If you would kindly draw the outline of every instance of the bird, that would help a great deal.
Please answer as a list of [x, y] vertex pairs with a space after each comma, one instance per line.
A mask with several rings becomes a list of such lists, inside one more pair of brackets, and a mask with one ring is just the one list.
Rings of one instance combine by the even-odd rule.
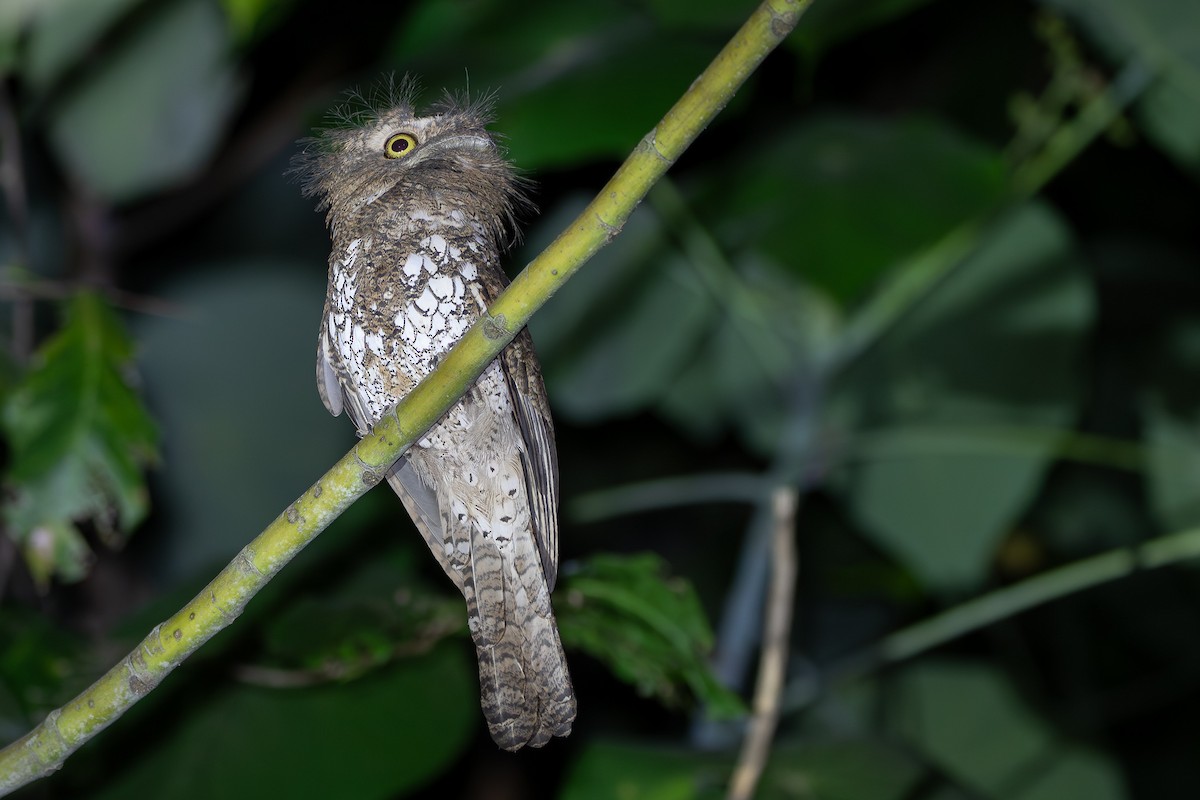
[[[417, 83], [406, 77], [368, 95], [354, 94], [314, 136], [303, 140], [291, 167], [305, 196], [318, 198], [331, 237], [327, 291], [320, 324], [316, 373], [319, 394], [331, 415], [346, 411], [362, 437], [434, 368], [509, 282], [501, 266], [501, 252], [515, 239], [517, 211], [527, 206], [524, 184], [489, 125], [493, 122], [494, 97], [448, 93], [422, 113], [416, 110]], [[466, 600], [469, 630], [478, 655], [481, 705], [492, 739], [504, 750], [543, 746], [553, 737], [569, 735], [576, 713], [576, 700], [551, 602], [558, 571], [558, 467], [553, 424], [540, 369], [527, 328], [522, 330], [473, 385], [390, 470], [386, 477], [441, 567]]]

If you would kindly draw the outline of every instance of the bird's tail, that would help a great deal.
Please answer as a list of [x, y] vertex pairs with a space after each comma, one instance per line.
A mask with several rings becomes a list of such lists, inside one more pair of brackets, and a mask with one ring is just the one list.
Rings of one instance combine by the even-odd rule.
[[503, 551], [491, 537], [473, 529], [471, 537], [471, 552], [474, 565], [464, 586], [472, 635], [478, 652], [482, 708], [494, 741], [504, 750], [515, 751], [526, 745], [539, 748], [553, 737], [569, 735], [576, 712], [576, 702], [547, 587], [536, 550], [528, 535], [515, 537]]
[[501, 748], [514, 752], [523, 746], [540, 747], [554, 736], [569, 735], [576, 712], [576, 703], [559, 636], [553, 617], [544, 618], [535, 614], [522, 625], [510, 619], [504, 637], [494, 644], [477, 643], [482, 707], [492, 737]]

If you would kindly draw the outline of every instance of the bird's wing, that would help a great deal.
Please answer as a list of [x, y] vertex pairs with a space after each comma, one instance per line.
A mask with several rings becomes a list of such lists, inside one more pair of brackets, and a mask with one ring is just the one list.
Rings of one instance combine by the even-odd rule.
[[463, 580], [461, 572], [453, 567], [445, 553], [446, 545], [441, 511], [437, 495], [433, 488], [424, 482], [406, 457], [401, 457], [387, 475], [388, 482], [400, 499], [434, 556], [461, 593], [463, 592]]
[[[543, 380], [530, 335], [527, 329], [522, 329], [498, 357], [513, 399], [515, 415], [522, 433], [523, 445], [520, 456], [525, 475], [533, 521], [534, 534], [548, 588], [552, 591], [556, 583], [558, 567], [558, 529], [559, 475], [553, 425]], [[481, 270], [484, 300], [490, 305], [509, 282], [501, 270]]]
[[316, 374], [318, 391], [327, 410], [335, 417], [341, 414], [343, 407], [343, 393], [327, 328], [329, 313], [328, 300], [322, 314], [317, 352]]
[[363, 400], [354, 389], [348, 376], [348, 372], [335, 346], [328, 324], [329, 316], [327, 311], [323, 316], [320, 328], [316, 373], [319, 393], [326, 408], [337, 417], [344, 409], [356, 427], [357, 434], [362, 437], [370, 430], [373, 424], [364, 410], [365, 406]]
[[558, 566], [558, 523], [559, 477], [554, 432], [542, 376], [534, 353], [532, 340], [527, 330], [522, 330], [501, 354], [500, 359], [514, 402], [514, 408], [524, 444], [520, 456], [526, 479], [535, 535], [548, 588], [552, 591], [556, 582]]

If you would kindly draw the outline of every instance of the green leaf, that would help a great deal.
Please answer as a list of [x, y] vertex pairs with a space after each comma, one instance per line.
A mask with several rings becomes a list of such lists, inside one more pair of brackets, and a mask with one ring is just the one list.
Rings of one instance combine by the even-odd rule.
[[639, 745], [601, 740], [587, 745], [568, 773], [562, 800], [689, 800], [693, 798], [723, 798], [731, 761], [728, 757], [651, 745]]
[[1138, 116], [1147, 133], [1165, 152], [1193, 170], [1200, 169], [1200, 4], [1186, 0], [1044, 0], [1045, 4], [1063, 11], [1079, 22], [1119, 67], [1135, 61], [1156, 74], [1156, 79], [1137, 104]]
[[[553, 80], [503, 108], [496, 129], [506, 136], [513, 160], [524, 169], [543, 169], [601, 159], [618, 160], [630, 152], [702, 70], [715, 53], [710, 44], [683, 39], [662, 39], [652, 26], [629, 26], [623, 29], [595, 44], [595, 51]], [[620, 113], [601, 113], [600, 109], [619, 109]]]
[[[897, 800], [912, 797], [923, 776], [919, 765], [894, 749], [873, 741], [846, 740], [837, 742], [775, 744], [755, 796], [767, 800]], [[568, 773], [563, 796], [566, 800], [677, 800], [724, 797], [733, 767], [733, 756], [667, 748], [659, 745], [599, 740], [588, 745]]]
[[1138, 106], [1141, 120], [1151, 137], [1161, 149], [1181, 163], [1191, 168], [1194, 172], [1200, 168], [1200, 85], [1200, 67], [1183, 75], [1171, 70], [1148, 90]]
[[982, 796], [1021, 800], [1118, 800], [1125, 797], [1119, 773], [1113, 765], [1089, 749], [1061, 740], [1052, 728], [1030, 710], [998, 671], [983, 665], [933, 661], [906, 668], [894, 686], [892, 735], [902, 737], [910, 746]]
[[[423, 64], [427, 59], [436, 72], [415, 70], [426, 78], [441, 77], [440, 70], [450, 69], [452, 78], [462, 80], [464, 67], [474, 74], [480, 67], [493, 74], [527, 69], [533, 72], [546, 65], [538, 62], [557, 63], [560, 69], [587, 57], [600, 58], [604, 52], [595, 50], [596, 44], [620, 32], [620, 23], [629, 24], [629, 16], [620, 5], [611, 1], [582, 4], [565, 4], [549, 0], [529, 0], [520, 13], [514, 15], [512, 5], [501, 0], [467, 0], [451, 7], [440, 0], [424, 0], [414, 4], [404, 25], [398, 28], [392, 51], [411, 63]], [[447, 59], [448, 48], [459, 48], [465, 41], [473, 45], [468, 52], [455, 52]]]
[[560, 368], [555, 403], [565, 414], [583, 421], [634, 411], [653, 403], [693, 354], [715, 309], [713, 301], [697, 282], [689, 265], [677, 255], [667, 260], [655, 271], [646, 275], [608, 335], [596, 339], [569, 363]]
[[294, 4], [295, 0], [220, 0], [228, 17], [235, 36], [241, 42], [249, 41], [262, 33], [283, 16], [286, 11]]
[[810, 800], [903, 800], [912, 797], [922, 778], [920, 765], [897, 749], [872, 740], [844, 740], [807, 743], [780, 743], [774, 747], [762, 778], [758, 797], [768, 800], [772, 798]]
[[1168, 530], [1180, 530], [1200, 524], [1200, 326], [1193, 321], [1186, 321], [1169, 327], [1164, 346], [1158, 348], [1157, 363], [1153, 365], [1154, 392], [1145, 400], [1143, 413], [1146, 443], [1149, 453], [1147, 480], [1152, 506], [1159, 520]]
[[45, 615], [9, 607], [0, 616], [0, 703], [0, 742], [9, 742], [21, 736], [46, 713], [70, 699], [73, 693], [85, 687], [80, 642], [50, 621]]
[[[44, 591], [55, 576], [65, 583], [80, 581], [87, 576], [91, 563], [91, 550], [75, 525], [58, 520], [51, 520], [37, 525], [25, 534], [22, 551], [27, 567], [37, 586]], [[57, 486], [45, 493], [57, 497], [57, 490], [73, 491], [68, 487]]]
[[667, 30], [676, 29], [694, 35], [699, 31], [728, 37], [743, 24], [751, 7], [726, 0], [647, 0], [643, 5]]
[[264, 620], [267, 627], [265, 642], [267, 659], [284, 670], [295, 670], [298, 678], [349, 680], [396, 660], [426, 652], [444, 638], [467, 632], [465, 608], [459, 595], [450, 591], [437, 591], [422, 580], [414, 562], [427, 556], [423, 543], [396, 545], [359, 562], [353, 572], [341, 576], [333, 591], [291, 600], [283, 611]]
[[[694, 356], [717, 309], [696, 270], [669, 248], [661, 220], [649, 207], [634, 213], [619, 238], [596, 254], [589, 269], [581, 271], [530, 323], [557, 412], [581, 420], [594, 420], [615, 414], [632, 412], [653, 404]], [[581, 204], [567, 202], [537, 227], [529, 239], [531, 251], [581, 209]]]
[[693, 587], [680, 577], [667, 578], [664, 562], [650, 553], [636, 556], [599, 555], [588, 560], [580, 569], [564, 577], [559, 593], [567, 600], [555, 605], [564, 645], [578, 648], [609, 665], [619, 678], [637, 687], [639, 692], [673, 706], [681, 705], [688, 694], [703, 702], [713, 717], [731, 717], [745, 712], [738, 697], [718, 683], [706, 660], [714, 639]]
[[[184, 800], [220, 797], [228, 799], [282, 797], [298, 800], [343, 797], [364, 800], [391, 798], [410, 790], [443, 771], [467, 745], [480, 722], [472, 663], [463, 647], [441, 647], [423, 658], [407, 660], [350, 683], [284, 690], [232, 685], [206, 688], [193, 682], [190, 698], [174, 695], [170, 726], [152, 730], [147, 725], [162, 725], [165, 720], [142, 719], [143, 737], [136, 748], [126, 748], [120, 755], [108, 750], [95, 780], [62, 795], [94, 798], [169, 797]], [[82, 765], [63, 779], [87, 780]]]
[[[668, 204], [659, 192], [650, 206], [634, 213], [620, 237], [596, 255], [590, 268], [579, 273], [530, 323], [557, 412], [578, 420], [590, 421], [655, 407], [696, 435], [711, 435], [730, 425], [739, 426], [754, 448], [773, 453], [787, 408], [779, 389], [799, 366], [809, 364], [833, 342], [840, 316], [827, 297], [801, 284], [776, 265], [746, 255], [738, 264], [727, 264], [707, 251], [692, 258], [671, 246], [662, 216]], [[560, 223], [559, 214], [546, 220], [531, 236], [531, 248]], [[701, 238], [706, 234], [684, 221], [687, 236]], [[575, 210], [572, 202], [561, 211]]]
[[841, 0], [837, 3], [815, 3], [805, 11], [802, 23], [785, 43], [810, 49], [814, 48], [827, 49], [864, 31], [882, 25], [928, 4], [930, 0]]
[[31, 25], [25, 62], [25, 75], [35, 89], [46, 90], [66, 72], [79, 62], [81, 57], [91, 53], [100, 39], [124, 16], [143, 0], [26, 0], [30, 12], [25, 20]]
[[[890, 269], [964, 220], [992, 208], [1004, 190], [1003, 170], [998, 155], [933, 122], [898, 123], [866, 118], [822, 117], [769, 133], [728, 171], [723, 164], [705, 170], [689, 193], [659, 186], [647, 205], [632, 216], [623, 233], [535, 317], [531, 325], [557, 407], [566, 415], [588, 421], [654, 407], [696, 435], [713, 436], [732, 426], [752, 448], [767, 455], [776, 452], [793, 404], [794, 386], [835, 348], [847, 310]], [[545, 220], [530, 238], [534, 242], [561, 226], [557, 218]], [[871, 236], [862, 236], [864, 220], [870, 220]]]
[[797, 375], [809, 374], [837, 342], [842, 316], [828, 296], [801, 283], [770, 263], [757, 262], [749, 255], [735, 268], [740, 297], [723, 296], [722, 307], [701, 346], [676, 377], [665, 376], [657, 406], [667, 417], [699, 437], [712, 438], [728, 426], [737, 429], [748, 446], [769, 457], [778, 451], [789, 416], [794, 412], [791, 399]]
[[19, 44], [22, 32], [35, 11], [34, 0], [24, 0], [24, 2], [14, 2], [7, 4], [0, 4], [0, 78], [5, 78], [16, 69], [19, 58]]
[[102, 537], [118, 544], [144, 518], [149, 503], [142, 469], [156, 460], [157, 430], [129, 382], [133, 346], [117, 318], [96, 295], [81, 293], [69, 304], [65, 326], [38, 351], [34, 367], [13, 392], [3, 410], [3, 423], [13, 455], [5, 481], [13, 499], [4, 511], [11, 536], [24, 545], [43, 584], [53, 574], [69, 580], [82, 577], [87, 553], [75, 525], [86, 521], [95, 526]]
[[1150, 453], [1148, 480], [1152, 505], [1159, 519], [1168, 530], [1180, 530], [1200, 524], [1200, 429], [1195, 420], [1183, 420], [1171, 414], [1158, 402], [1150, 402], [1145, 413], [1146, 438]]
[[515, 14], [510, 3], [488, 0], [450, 6], [440, 0], [427, 0], [415, 7], [392, 47], [394, 59], [425, 79], [430, 87], [461, 85], [465, 68], [473, 85], [503, 86], [496, 129], [506, 136], [512, 158], [523, 169], [541, 169], [602, 158], [621, 159], [631, 150], [716, 53], [713, 43], [686, 36], [667, 36], [648, 13], [632, 13], [620, 2], [564, 3], [553, 0], [530, 0]]
[[181, 181], [199, 169], [217, 145], [238, 94], [229, 56], [228, 30], [220, 9], [209, 0], [183, 0], [155, 8], [119, 47], [82, 74], [50, 112], [50, 140], [58, 158], [67, 169], [109, 200], [125, 201]]
[[714, 171], [692, 203], [728, 252], [738, 253], [752, 248], [847, 306], [857, 301], [891, 267], [961, 223], [993, 208], [1006, 190], [1004, 166], [999, 154], [938, 121], [918, 119], [892, 120], [862, 116], [816, 115], [796, 125], [769, 132], [746, 156], [731, 162], [730, 170]]
[[[861, 442], [863, 463], [847, 468], [836, 478], [868, 534], [902, 561], [926, 586], [940, 591], [976, 586], [986, 576], [993, 549], [1027, 506], [1057, 450], [1054, 433], [1075, 419], [1081, 380], [1079, 363], [1094, 309], [1090, 286], [1073, 254], [1069, 232], [1052, 212], [1042, 206], [1028, 206], [1004, 217], [978, 243], [977, 249], [938, 289], [903, 320], [842, 382], [828, 412], [835, 440]], [[867, 437], [907, 436], [911, 446], [872, 453]], [[1004, 435], [1013, 430], [1041, 431], [1041, 437]]]

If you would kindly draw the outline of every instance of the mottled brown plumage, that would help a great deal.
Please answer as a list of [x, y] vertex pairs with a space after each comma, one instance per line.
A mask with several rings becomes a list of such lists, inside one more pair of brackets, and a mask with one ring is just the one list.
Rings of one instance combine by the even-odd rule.
[[[296, 163], [306, 194], [320, 196], [332, 237], [328, 291], [319, 335], [317, 381], [324, 404], [335, 416], [346, 408], [361, 436], [432, 369], [507, 283], [499, 264], [501, 245], [520, 197], [514, 172], [487, 130], [488, 105], [447, 98], [423, 117], [413, 112], [411, 84], [390, 87], [383, 105], [342, 114], [337, 125], [308, 140]], [[470, 629], [479, 657], [482, 705], [492, 736], [500, 746], [511, 751], [569, 734], [575, 714], [575, 700], [550, 602], [557, 571], [558, 476], [552, 424], [539, 369], [527, 331], [522, 332], [463, 397], [394, 467], [388, 478], [438, 561], [466, 599]]]

